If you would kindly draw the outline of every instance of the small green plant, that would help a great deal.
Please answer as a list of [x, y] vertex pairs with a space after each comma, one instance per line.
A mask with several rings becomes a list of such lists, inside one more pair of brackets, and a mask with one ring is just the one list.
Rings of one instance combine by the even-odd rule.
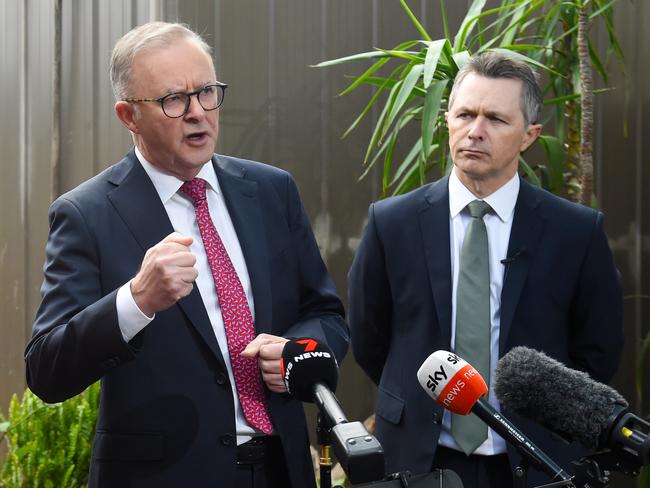
[[90, 456], [99, 402], [99, 384], [94, 384], [81, 394], [62, 403], [48, 405], [39, 399], [30, 391], [26, 390], [21, 401], [15, 394], [11, 399], [7, 419], [0, 413], [0, 441], [5, 441], [8, 447], [8, 452], [0, 473], [0, 488], [79, 488], [87, 485]]

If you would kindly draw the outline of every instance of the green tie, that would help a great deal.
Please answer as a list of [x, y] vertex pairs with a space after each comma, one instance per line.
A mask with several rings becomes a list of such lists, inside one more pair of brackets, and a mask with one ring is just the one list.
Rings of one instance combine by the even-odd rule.
[[[460, 261], [456, 300], [455, 353], [476, 368], [485, 381], [489, 384], [490, 364], [490, 290], [489, 257], [487, 230], [482, 217], [492, 209], [485, 201], [475, 200], [468, 204], [471, 219], [466, 231], [462, 246]], [[487, 425], [473, 414], [463, 416], [452, 414], [452, 435], [459, 446], [468, 456], [487, 439]]]

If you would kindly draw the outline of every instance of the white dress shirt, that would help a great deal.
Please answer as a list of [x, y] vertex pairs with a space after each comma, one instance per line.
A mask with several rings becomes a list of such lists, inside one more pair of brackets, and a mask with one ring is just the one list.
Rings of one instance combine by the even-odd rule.
[[[492, 388], [494, 373], [499, 357], [499, 347], [501, 296], [505, 266], [501, 261], [507, 257], [508, 246], [516, 202], [520, 186], [519, 177], [516, 173], [514, 177], [492, 194], [482, 199], [490, 205], [493, 211], [484, 216], [488, 236], [490, 285], [490, 319], [491, 323], [489, 401], [498, 411], [500, 407]], [[460, 258], [465, 232], [471, 218], [466, 206], [477, 197], [463, 185], [457, 176], [454, 168], [449, 177], [450, 236], [452, 282], [452, 314], [451, 347], [455, 349], [456, 309], [456, 301]], [[506, 453], [506, 442], [491, 429], [488, 429], [488, 437], [476, 450], [473, 454], [490, 455]], [[451, 413], [445, 410], [439, 443], [445, 447], [460, 450], [451, 434]]]
[[[248, 441], [257, 431], [246, 422], [238, 397], [232, 370], [223, 320], [215, 285], [199, 229], [193, 202], [179, 190], [184, 181], [174, 176], [164, 173], [145, 159], [136, 146], [135, 154], [154, 185], [175, 231], [183, 235], [193, 237], [191, 251], [196, 257], [197, 261], [195, 265], [199, 275], [194, 283], [198, 288], [220, 348], [229, 375], [235, 411], [236, 429], [239, 444]], [[254, 321], [255, 317], [254, 303], [249, 275], [242, 251], [211, 161], [208, 161], [196, 176], [207, 181], [206, 196], [211, 218], [234, 266], [245, 293]], [[118, 290], [116, 302], [119, 326], [125, 341], [129, 341], [154, 319], [142, 313], [135, 302], [131, 293], [129, 281]]]

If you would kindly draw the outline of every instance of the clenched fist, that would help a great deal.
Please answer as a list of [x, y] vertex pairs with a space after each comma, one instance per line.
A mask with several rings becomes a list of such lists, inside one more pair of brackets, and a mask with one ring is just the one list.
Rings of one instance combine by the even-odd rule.
[[151, 248], [147, 250], [139, 271], [131, 282], [131, 292], [137, 305], [143, 313], [149, 316], [168, 308], [182, 298], [190, 294], [198, 273], [194, 266], [196, 262], [196, 258], [189, 248], [194, 240], [190, 237], [174, 232]]

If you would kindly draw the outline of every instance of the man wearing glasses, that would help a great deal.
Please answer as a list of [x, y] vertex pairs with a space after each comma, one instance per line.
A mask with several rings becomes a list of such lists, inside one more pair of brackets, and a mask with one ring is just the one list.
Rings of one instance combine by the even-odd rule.
[[341, 303], [323, 263], [295, 184], [288, 173], [259, 163], [213, 154], [218, 134], [219, 110], [227, 85], [218, 81], [207, 43], [183, 25], [155, 22], [136, 28], [117, 41], [112, 54], [111, 76], [117, 117], [132, 134], [135, 146], [120, 162], [56, 200], [50, 208], [50, 230], [41, 303], [26, 352], [27, 380], [31, 389], [47, 402], [58, 402], [77, 394], [96, 381], [102, 379], [101, 405], [94, 442], [89, 483], [91, 487], [315, 487], [302, 404], [286, 396], [278, 364], [286, 337], [308, 336], [327, 342], [341, 362], [347, 348], [348, 334]]

